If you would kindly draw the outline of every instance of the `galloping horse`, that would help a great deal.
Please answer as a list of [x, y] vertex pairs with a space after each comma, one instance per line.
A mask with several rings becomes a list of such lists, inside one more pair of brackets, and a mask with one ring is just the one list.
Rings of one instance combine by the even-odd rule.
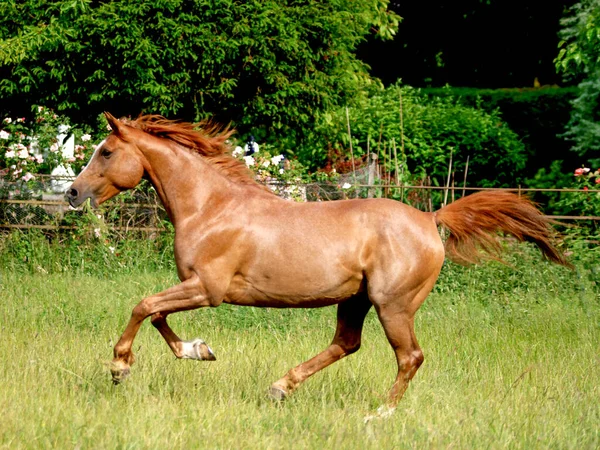
[[[424, 358], [414, 333], [414, 315], [434, 285], [446, 256], [461, 263], [476, 263], [482, 258], [500, 257], [501, 246], [497, 239], [499, 232], [513, 235], [517, 240], [534, 242], [548, 260], [565, 265], [570, 265], [552, 243], [553, 233], [548, 222], [530, 201], [510, 193], [479, 193], [467, 196], [432, 213], [424, 212], [390, 199], [359, 199], [327, 202], [297, 203], [281, 199], [256, 182], [244, 164], [230, 156], [227, 140], [233, 132], [207, 124], [201, 132], [194, 124], [171, 121], [156, 115], [142, 116], [132, 121], [122, 121], [105, 112], [112, 132], [96, 149], [90, 161], [66, 193], [70, 204], [75, 208], [88, 199], [96, 206], [125, 190], [133, 188], [144, 178], [150, 181], [158, 194], [175, 229], [175, 256], [180, 284], [144, 299], [134, 308], [129, 323], [115, 347], [111, 372], [115, 384], [127, 376], [134, 361], [132, 343], [143, 321], [149, 316], [178, 359], [215, 360], [213, 352], [201, 339], [182, 341], [167, 324], [168, 314], [226, 303], [244, 306], [303, 308], [337, 305], [337, 327], [332, 343], [323, 352], [294, 368], [270, 387], [270, 396], [281, 401], [315, 372], [360, 349], [362, 325], [367, 313], [373, 305], [397, 358], [398, 374], [389, 394], [388, 406], [395, 407]], [[437, 227], [442, 226], [450, 233], [444, 245]]]

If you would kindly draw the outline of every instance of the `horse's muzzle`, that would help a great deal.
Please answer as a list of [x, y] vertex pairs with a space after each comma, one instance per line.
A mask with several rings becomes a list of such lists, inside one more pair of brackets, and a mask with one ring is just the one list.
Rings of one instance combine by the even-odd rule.
[[82, 192], [72, 186], [65, 192], [65, 198], [71, 206], [71, 207], [76, 208], [80, 206], [89, 198], [91, 199], [91, 203], [92, 207], [97, 207], [98, 205], [94, 198], [90, 193]]
[[82, 202], [79, 197], [79, 191], [72, 187], [67, 190], [65, 194], [65, 198], [69, 203], [72, 207], [78, 207]]

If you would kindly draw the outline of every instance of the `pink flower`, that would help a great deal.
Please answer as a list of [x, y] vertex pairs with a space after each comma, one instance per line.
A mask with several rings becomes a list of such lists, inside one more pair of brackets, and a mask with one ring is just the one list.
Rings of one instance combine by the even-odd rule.
[[34, 177], [31, 173], [27, 172], [22, 178], [23, 180], [27, 182], [28, 181], [34, 178]]
[[596, 184], [600, 184], [600, 178], [596, 178], [595, 183]]
[[590, 172], [590, 169], [585, 167], [580, 167], [582, 168], [577, 168], [574, 172], [574, 176], [580, 176], [586, 173]]
[[588, 187], [586, 186], [584, 186], [583, 190], [586, 191], [588, 191]]

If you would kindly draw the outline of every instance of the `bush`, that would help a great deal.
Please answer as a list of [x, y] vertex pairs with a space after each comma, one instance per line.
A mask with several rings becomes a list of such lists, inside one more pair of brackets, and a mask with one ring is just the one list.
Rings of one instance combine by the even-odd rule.
[[[575, 87], [562, 88], [554, 87], [519, 89], [487, 89], [453, 88], [433, 88], [423, 89], [423, 93], [431, 97], [454, 97], [465, 105], [482, 109], [490, 113], [497, 111], [502, 119], [523, 141], [528, 158], [528, 164], [523, 173], [525, 177], [533, 177], [540, 168], [549, 168], [550, 162], [557, 160], [564, 161], [566, 167], [576, 167], [582, 163], [579, 157], [570, 151], [571, 145], [564, 136], [572, 108], [571, 102], [578, 96], [579, 89]], [[529, 187], [539, 187], [528, 182]]]
[[[71, 126], [68, 117], [58, 115], [53, 111], [42, 106], [36, 106], [32, 118], [21, 117], [15, 118], [5, 117], [0, 124], [0, 176], [9, 180], [20, 180], [27, 182], [35, 178], [36, 174], [50, 174], [52, 170], [61, 165], [69, 166], [76, 172], [80, 170], [90, 157], [93, 151], [93, 141], [90, 133], [91, 127]], [[74, 153], [72, 157], [65, 157], [62, 152], [62, 147], [69, 137], [74, 136]], [[62, 137], [59, 143], [58, 135]]]
[[[466, 106], [450, 97], [429, 99], [410, 87], [391, 86], [384, 90], [374, 90], [356, 106], [349, 109], [350, 120], [355, 157], [359, 158], [366, 153], [368, 146], [374, 153], [380, 153], [380, 158], [391, 172], [395, 170], [393, 148], [394, 144], [404, 178], [412, 177], [413, 182], [429, 175], [435, 184], [445, 185], [451, 152], [453, 156], [453, 169], [457, 184], [462, 185], [467, 158], [469, 156], [468, 184], [479, 186], [513, 186], [518, 183], [526, 163], [524, 148], [518, 137], [502, 121], [496, 111], [489, 112]], [[329, 116], [321, 128], [322, 134], [328, 136], [328, 146], [332, 149], [343, 149], [342, 154], [347, 155], [349, 146], [345, 110], [339, 110]], [[323, 154], [299, 154], [300, 159], [309, 160], [323, 165], [328, 155], [331, 159], [333, 152]], [[404, 133], [401, 137], [400, 96], [402, 96], [402, 116]]]

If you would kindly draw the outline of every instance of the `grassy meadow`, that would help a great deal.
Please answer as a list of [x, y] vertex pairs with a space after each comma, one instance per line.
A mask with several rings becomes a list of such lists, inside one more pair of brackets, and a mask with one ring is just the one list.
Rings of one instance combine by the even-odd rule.
[[107, 364], [132, 308], [140, 299], [177, 282], [171, 266], [122, 266], [102, 273], [80, 270], [77, 260], [61, 266], [56, 258], [21, 265], [4, 245], [1, 261], [0, 327], [0, 448], [217, 449], [266, 449], [531, 448], [589, 449], [600, 448], [600, 293], [588, 265], [580, 264], [574, 272], [544, 262], [525, 246], [513, 251], [508, 266], [492, 263], [470, 269], [447, 264], [435, 289], [417, 315], [416, 332], [426, 358], [393, 417], [365, 423], [364, 418], [382, 404], [396, 374], [394, 356], [373, 310], [367, 317], [361, 350], [312, 377], [282, 405], [272, 403], [265, 395], [269, 385], [292, 367], [327, 347], [335, 328], [335, 307], [313, 310], [280, 310], [223, 306], [172, 315], [170, 324], [183, 339], [202, 337], [216, 352], [217, 362], [176, 360], [156, 330], [145, 322], [133, 347], [137, 358], [130, 378], [120, 386], [112, 386]]

